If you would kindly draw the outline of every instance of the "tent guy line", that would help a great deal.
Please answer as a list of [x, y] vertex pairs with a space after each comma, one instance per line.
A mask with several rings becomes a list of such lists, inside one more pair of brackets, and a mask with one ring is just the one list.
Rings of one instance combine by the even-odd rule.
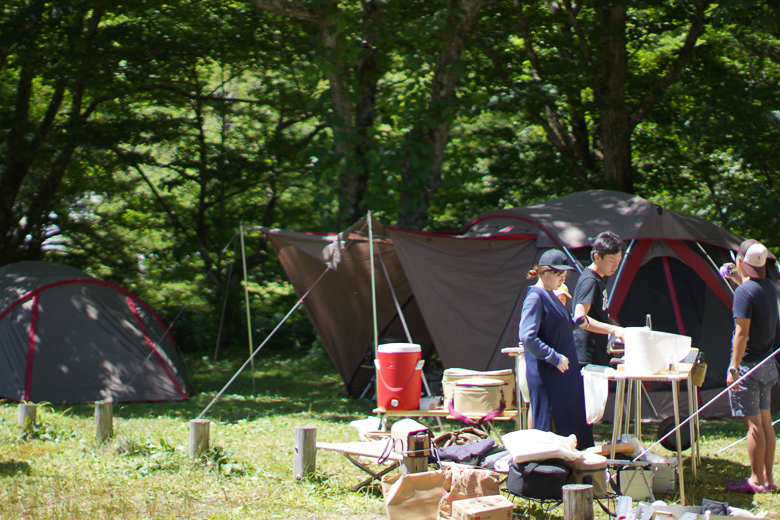
[[[141, 370], [155, 352], [160, 343], [160, 341], [168, 335], [173, 327], [189, 304], [190, 303], [186, 303], [181, 308], [174, 319], [170, 323], [164, 333], [154, 343], [149, 353], [133, 375], [129, 382], [125, 384], [114, 399], [118, 401], [117, 397], [123, 395], [141, 372]], [[203, 280], [207, 280], [209, 272], [212, 271], [235, 239], [236, 235], [234, 235], [220, 253], [216, 261], [209, 270], [198, 285], [202, 284]]]
[[[317, 279], [301, 297], [263, 341], [218, 393], [197, 417], [197, 419], [202, 419], [208, 411], [224, 393], [241, 373], [253, 360], [256, 355], [268, 342], [278, 330], [297, 309], [311, 292], [329, 271], [335, 268], [328, 264]], [[343, 247], [345, 251], [355, 240], [350, 238]], [[334, 241], [334, 243], [340, 239], [342, 235], [338, 235]]]
[[635, 462], [644, 456], [649, 451], [660, 444], [697, 416], [714, 402], [736, 386], [768, 361], [775, 362], [774, 356], [780, 352], [780, 347], [771, 354], [723, 390], [684, 420], [676, 427], [672, 429], [650, 446], [642, 451], [637, 457], [630, 461], [630, 463]]

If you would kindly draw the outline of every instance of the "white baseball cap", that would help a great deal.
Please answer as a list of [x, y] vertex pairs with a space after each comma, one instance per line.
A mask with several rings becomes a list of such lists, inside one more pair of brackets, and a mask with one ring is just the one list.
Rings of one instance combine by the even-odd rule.
[[740, 246], [738, 255], [742, 260], [743, 271], [751, 278], [761, 279], [766, 277], [766, 262], [768, 254], [767, 247], [755, 240], [751, 239], [743, 242]]

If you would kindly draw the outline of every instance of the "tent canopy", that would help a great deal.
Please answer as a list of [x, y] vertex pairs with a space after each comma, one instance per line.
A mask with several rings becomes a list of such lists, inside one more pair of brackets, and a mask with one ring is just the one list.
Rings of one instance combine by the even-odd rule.
[[51, 262], [27, 261], [0, 267], [0, 350], [4, 359], [0, 366], [0, 393], [2, 397], [18, 401], [72, 403], [112, 400], [116, 402], [172, 400], [186, 399], [189, 393], [185, 369], [165, 325], [144, 302], [130, 292], [115, 285], [95, 279], [72, 267]]
[[[609, 280], [610, 313], [622, 326], [643, 326], [648, 313], [656, 330], [688, 335], [707, 356], [709, 385], [721, 384], [728, 363], [732, 330], [731, 289], [719, 276], [716, 267], [732, 258], [743, 238], [702, 219], [667, 210], [639, 197], [613, 191], [591, 190], [528, 206], [478, 214], [459, 234], [417, 232], [383, 227], [374, 221], [378, 324], [381, 338], [407, 341], [393, 298], [402, 306], [411, 341], [422, 345], [424, 353], [434, 347], [445, 368], [456, 367], [483, 370], [512, 367], [512, 362], [500, 349], [517, 345], [520, 310], [529, 283], [525, 276], [545, 250], [553, 246], [566, 250], [581, 269], [589, 264], [590, 244], [601, 231], [614, 231], [630, 244], [619, 272]], [[352, 393], [358, 394], [372, 376], [372, 322], [367, 228], [365, 218], [340, 235], [318, 235], [263, 228], [298, 294], [302, 295], [327, 268], [331, 269], [303, 303], [333, 362]], [[571, 271], [566, 283], [572, 288], [579, 272]]]

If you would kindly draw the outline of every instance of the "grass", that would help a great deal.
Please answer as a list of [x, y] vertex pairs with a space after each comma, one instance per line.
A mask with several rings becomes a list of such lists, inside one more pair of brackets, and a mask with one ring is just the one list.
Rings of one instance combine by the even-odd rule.
[[[188, 421], [197, 417], [242, 363], [243, 359], [220, 361], [216, 365], [203, 358], [189, 359], [195, 394], [186, 402], [118, 404], [114, 408], [114, 436], [108, 442], [96, 443], [93, 405], [39, 405], [37, 427], [25, 436], [17, 426], [17, 404], [0, 404], [0, 517], [4, 519], [332, 519], [375, 520], [385, 516], [380, 489], [376, 485], [355, 493], [348, 490], [366, 476], [335, 453], [319, 452], [315, 476], [303, 482], [292, 479], [294, 427], [316, 426], [318, 440], [334, 442], [357, 440], [357, 432], [347, 423], [370, 415], [373, 403], [343, 397], [345, 387], [321, 349], [308, 353], [294, 352], [258, 354], [254, 380], [247, 369], [205, 416], [211, 421], [211, 449], [198, 459], [190, 459]], [[698, 487], [686, 482], [688, 500], [698, 503], [705, 497], [754, 511], [779, 509], [778, 495], [741, 496], [723, 491], [724, 482], [747, 475], [744, 444], [716, 456], [714, 452], [743, 436], [742, 425], [734, 419], [703, 421], [702, 427], [703, 466]], [[596, 427], [597, 438], [609, 437], [609, 424]], [[548, 517], [562, 518], [561, 507]], [[542, 514], [532, 507], [529, 514], [538, 517]], [[527, 511], [518, 501], [517, 513]], [[670, 502], [676, 497], [659, 496]]]

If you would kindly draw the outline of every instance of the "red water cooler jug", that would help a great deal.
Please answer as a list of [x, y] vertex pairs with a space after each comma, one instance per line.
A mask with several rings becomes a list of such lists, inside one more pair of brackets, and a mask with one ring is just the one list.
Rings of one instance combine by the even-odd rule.
[[394, 343], [378, 345], [378, 353], [375, 365], [377, 372], [377, 396], [379, 408], [387, 410], [415, 410], [419, 408], [419, 402], [421, 395], [422, 365], [420, 345], [405, 343]]

